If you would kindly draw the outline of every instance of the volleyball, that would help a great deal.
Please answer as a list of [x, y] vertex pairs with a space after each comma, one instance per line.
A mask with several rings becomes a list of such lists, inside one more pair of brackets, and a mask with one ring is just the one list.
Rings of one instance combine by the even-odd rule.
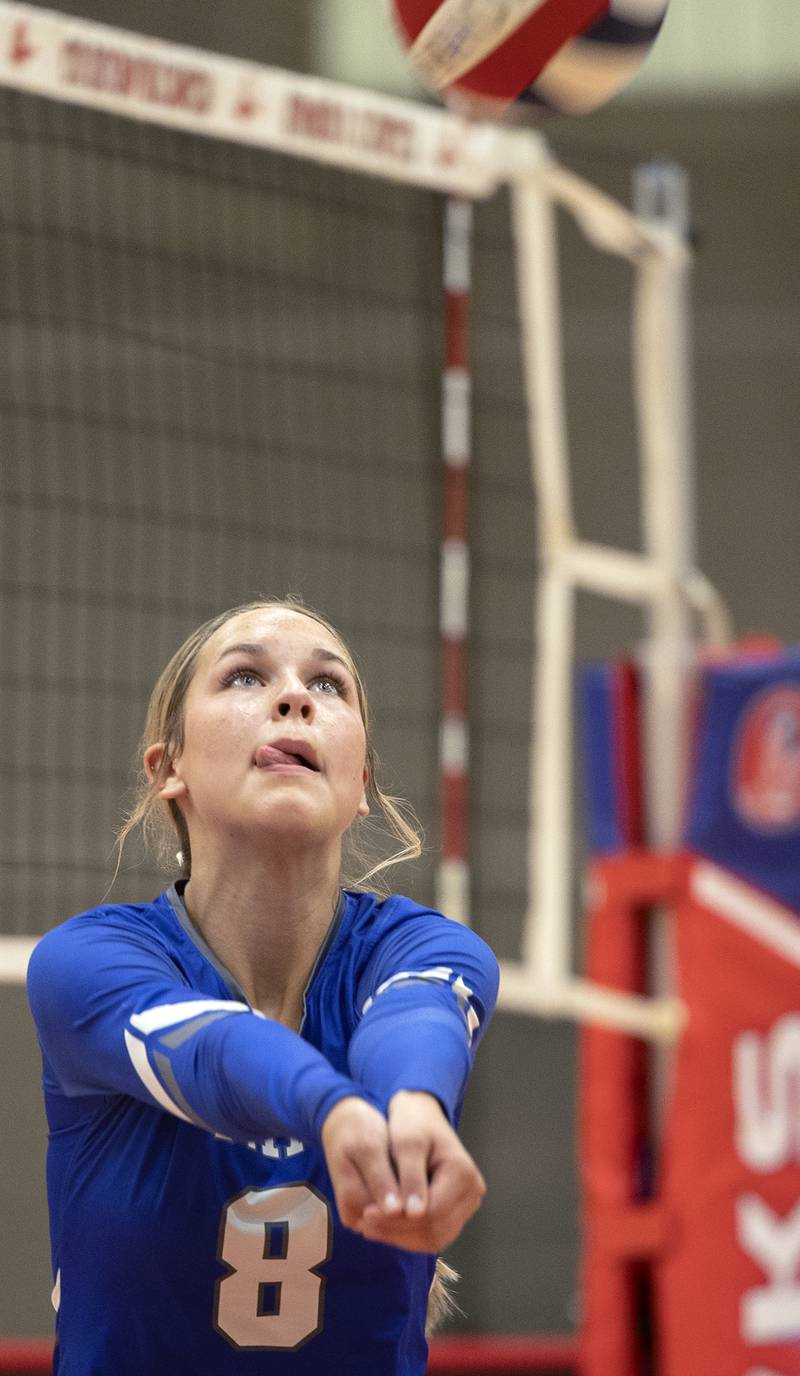
[[614, 96], [637, 72], [655, 40], [666, 13], [668, 0], [392, 0], [395, 26], [420, 79], [455, 109], [483, 117], [503, 114], [519, 102], [569, 114], [590, 113]]

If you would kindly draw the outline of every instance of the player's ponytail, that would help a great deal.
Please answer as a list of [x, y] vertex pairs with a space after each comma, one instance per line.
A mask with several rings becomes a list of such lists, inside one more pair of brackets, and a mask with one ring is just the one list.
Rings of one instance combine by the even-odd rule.
[[428, 1340], [437, 1331], [446, 1319], [461, 1311], [453, 1296], [452, 1290], [459, 1279], [459, 1274], [440, 1257], [436, 1261], [434, 1276], [429, 1292], [425, 1331]]

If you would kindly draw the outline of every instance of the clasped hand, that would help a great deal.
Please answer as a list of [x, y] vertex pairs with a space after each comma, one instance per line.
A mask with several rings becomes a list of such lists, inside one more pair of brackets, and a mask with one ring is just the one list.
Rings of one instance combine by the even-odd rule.
[[354, 1096], [341, 1099], [327, 1116], [322, 1131], [322, 1143], [342, 1223], [367, 1238], [418, 1252], [437, 1253], [452, 1242], [479, 1206], [487, 1189], [482, 1175], [447, 1120], [438, 1101], [428, 1093], [403, 1091], [392, 1096], [386, 1117], [364, 1100]]

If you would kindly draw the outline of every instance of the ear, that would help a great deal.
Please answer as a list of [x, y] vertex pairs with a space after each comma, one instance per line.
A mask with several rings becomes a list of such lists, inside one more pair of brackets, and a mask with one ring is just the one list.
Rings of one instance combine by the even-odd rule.
[[[158, 797], [166, 801], [174, 799], [186, 793], [186, 786], [176, 769], [174, 758], [169, 764], [169, 771], [164, 783], [158, 792]], [[164, 742], [159, 742], [148, 747], [144, 753], [143, 760], [148, 779], [152, 780], [161, 766], [166, 747]]]
[[370, 810], [366, 795], [366, 789], [369, 777], [369, 771], [365, 765], [363, 772], [362, 779], [362, 795], [357, 810], [357, 816], [364, 817], [369, 816]]

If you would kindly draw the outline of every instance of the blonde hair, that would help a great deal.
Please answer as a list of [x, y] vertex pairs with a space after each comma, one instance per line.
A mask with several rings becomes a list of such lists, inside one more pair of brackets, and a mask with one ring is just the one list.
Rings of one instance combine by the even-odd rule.
[[[201, 651], [213, 635], [230, 620], [244, 613], [273, 609], [296, 612], [317, 622], [339, 642], [348, 660], [356, 685], [358, 705], [366, 733], [367, 802], [383, 818], [383, 828], [401, 847], [357, 877], [342, 875], [347, 887], [363, 887], [388, 866], [419, 857], [422, 851], [422, 834], [409, 803], [383, 790], [379, 777], [380, 763], [372, 742], [369, 708], [363, 681], [352, 654], [339, 633], [326, 618], [294, 597], [282, 599], [258, 599], [227, 610], [203, 623], [179, 647], [161, 673], [150, 698], [138, 754], [138, 774], [133, 805], [116, 834], [118, 856], [112, 887], [120, 868], [125, 840], [139, 826], [146, 847], [155, 855], [160, 866], [174, 873], [176, 857], [182, 879], [191, 877], [191, 844], [185, 819], [175, 800], [162, 800], [158, 795], [166, 780], [170, 762], [182, 750], [184, 742], [184, 706]], [[366, 847], [360, 834], [364, 827], [354, 824], [348, 836], [349, 863], [367, 863]], [[147, 747], [160, 742], [165, 746], [158, 768], [149, 777], [142, 761]]]
[[460, 1278], [458, 1272], [447, 1264], [442, 1258], [438, 1256], [433, 1279], [429, 1292], [425, 1328], [425, 1336], [429, 1339], [442, 1325], [446, 1320], [458, 1313], [463, 1314], [452, 1293], [455, 1286]]

